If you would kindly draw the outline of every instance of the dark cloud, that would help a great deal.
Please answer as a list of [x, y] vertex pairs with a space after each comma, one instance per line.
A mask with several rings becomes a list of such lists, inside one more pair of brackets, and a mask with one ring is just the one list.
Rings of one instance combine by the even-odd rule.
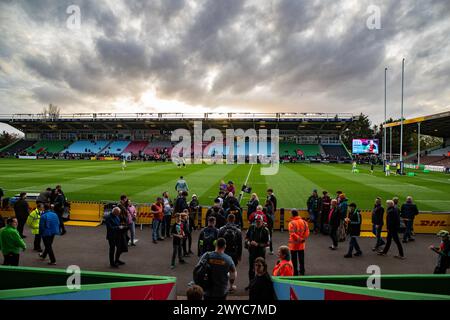
[[[448, 35], [450, 31], [450, 2], [434, 0], [416, 2], [406, 1], [345, 1], [335, 2], [284, 0], [229, 0], [225, 1], [207, 0], [193, 2], [180, 0], [130, 1], [45, 0], [31, 1], [3, 1], [0, 5], [0, 58], [6, 58], [0, 70], [20, 70], [20, 74], [13, 79], [9, 71], [1, 83], [21, 83], [21, 90], [28, 90], [36, 105], [50, 102], [70, 106], [86, 105], [88, 110], [107, 111], [107, 104], [122, 99], [139, 100], [140, 94], [153, 87], [158, 97], [213, 108], [224, 105], [240, 110], [282, 111], [365, 112], [380, 120], [378, 109], [383, 102], [384, 67], [388, 66], [389, 103], [398, 106], [401, 57], [407, 58], [406, 104], [410, 113], [431, 113], [450, 104], [450, 68]], [[65, 29], [67, 5], [80, 5], [82, 28], [77, 33]], [[366, 26], [368, 6], [374, 4], [381, 9], [381, 30], [369, 30]], [[14, 100], [13, 105], [20, 105], [17, 94], [8, 94], [8, 89], [0, 101]], [[29, 38], [41, 36], [42, 40], [31, 45]], [[423, 106], [428, 106], [430, 112], [423, 112]]]

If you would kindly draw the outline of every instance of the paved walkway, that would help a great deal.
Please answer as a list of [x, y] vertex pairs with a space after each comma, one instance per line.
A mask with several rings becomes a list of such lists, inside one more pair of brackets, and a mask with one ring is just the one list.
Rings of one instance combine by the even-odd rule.
[[[143, 230], [137, 230], [138, 246], [130, 248], [128, 253], [124, 253], [121, 259], [127, 263], [118, 269], [109, 269], [108, 252], [108, 245], [105, 238], [106, 232], [105, 226], [93, 227], [67, 227], [67, 235], [55, 238], [54, 249], [57, 260], [57, 266], [50, 266], [39, 260], [37, 254], [32, 249], [33, 237], [27, 228], [25, 232], [28, 250], [21, 254], [20, 266], [64, 268], [70, 265], [77, 265], [86, 270], [101, 271], [173, 276], [177, 277], [177, 296], [185, 296], [187, 285], [192, 278], [192, 270], [197, 261], [196, 256], [186, 258], [187, 264], [178, 266], [173, 271], [169, 268], [172, 251], [172, 239], [167, 239], [156, 244], [151, 243], [151, 229], [145, 226]], [[340, 243], [340, 248], [336, 251], [328, 250], [331, 240], [328, 236], [320, 235], [311, 235], [307, 243], [307, 248], [305, 257], [307, 275], [366, 274], [366, 270], [369, 265], [379, 265], [383, 274], [424, 274], [433, 272], [437, 256], [427, 248], [431, 244], [437, 245], [439, 239], [432, 235], [418, 235], [415, 242], [404, 244], [406, 260], [399, 260], [392, 257], [398, 252], [394, 243], [387, 257], [378, 256], [370, 250], [374, 242], [374, 238], [361, 238], [359, 242], [364, 254], [360, 257], [354, 257], [350, 259], [342, 258], [347, 249], [347, 243]], [[237, 296], [246, 296], [244, 289], [248, 283], [248, 253], [244, 250], [243, 261], [238, 265]], [[287, 242], [288, 232], [274, 232], [274, 249]], [[267, 258], [269, 269], [273, 268], [277, 256], [268, 254]], [[199, 231], [195, 231], [193, 236], [194, 240], [193, 251], [197, 252], [196, 247]]]

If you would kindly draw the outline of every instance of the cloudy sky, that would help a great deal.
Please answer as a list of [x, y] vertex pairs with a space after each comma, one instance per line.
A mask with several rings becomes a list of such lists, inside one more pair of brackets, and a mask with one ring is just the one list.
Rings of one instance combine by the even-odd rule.
[[[401, 60], [405, 56], [405, 117], [450, 110], [450, 0], [367, 1], [259, 0], [211, 0], [193, 1], [175, 0], [123, 1], [59, 0], [0, 0], [0, 113], [37, 113], [50, 103], [58, 105], [64, 113], [87, 112], [303, 112], [345, 112], [369, 114], [374, 123], [382, 122], [384, 97], [384, 67], [388, 67], [388, 114], [398, 118], [400, 110], [401, 80]], [[80, 7], [80, 29], [67, 28], [75, 15], [66, 12], [70, 4]], [[380, 8], [381, 29], [369, 29], [367, 23], [376, 23], [376, 12], [371, 5]]]

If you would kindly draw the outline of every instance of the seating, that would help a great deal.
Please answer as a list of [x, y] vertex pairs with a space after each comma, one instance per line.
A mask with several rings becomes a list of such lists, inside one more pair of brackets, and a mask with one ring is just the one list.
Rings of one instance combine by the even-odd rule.
[[11, 154], [20, 153], [30, 147], [36, 143], [36, 140], [19, 140], [19, 141], [2, 150], [2, 152]]
[[139, 155], [139, 152], [142, 151], [148, 146], [149, 142], [147, 141], [131, 141], [123, 151], [123, 153], [130, 153], [134, 155]]
[[72, 142], [68, 140], [41, 140], [43, 141], [39, 141], [32, 146], [26, 149], [27, 152], [30, 153], [36, 154], [45, 152], [50, 153], [58, 153], [60, 152], [69, 146]]
[[114, 141], [104, 149], [101, 152], [101, 154], [120, 155], [126, 148], [130, 143], [130, 141]]
[[340, 158], [349, 157], [349, 155], [346, 149], [341, 145], [322, 145], [322, 147], [327, 157], [335, 157]]
[[83, 154], [87, 154], [91, 153], [96, 154], [98, 153], [107, 146], [110, 142], [106, 140], [99, 140], [95, 141], [91, 140], [79, 140], [70, 145], [70, 146], [62, 152], [66, 153]]

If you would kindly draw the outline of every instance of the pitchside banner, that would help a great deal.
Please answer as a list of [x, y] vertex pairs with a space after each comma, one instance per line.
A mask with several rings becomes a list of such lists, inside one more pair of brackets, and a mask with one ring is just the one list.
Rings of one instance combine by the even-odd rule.
[[22, 159], [31, 159], [35, 160], [38, 158], [35, 156], [20, 156], [17, 158]]

